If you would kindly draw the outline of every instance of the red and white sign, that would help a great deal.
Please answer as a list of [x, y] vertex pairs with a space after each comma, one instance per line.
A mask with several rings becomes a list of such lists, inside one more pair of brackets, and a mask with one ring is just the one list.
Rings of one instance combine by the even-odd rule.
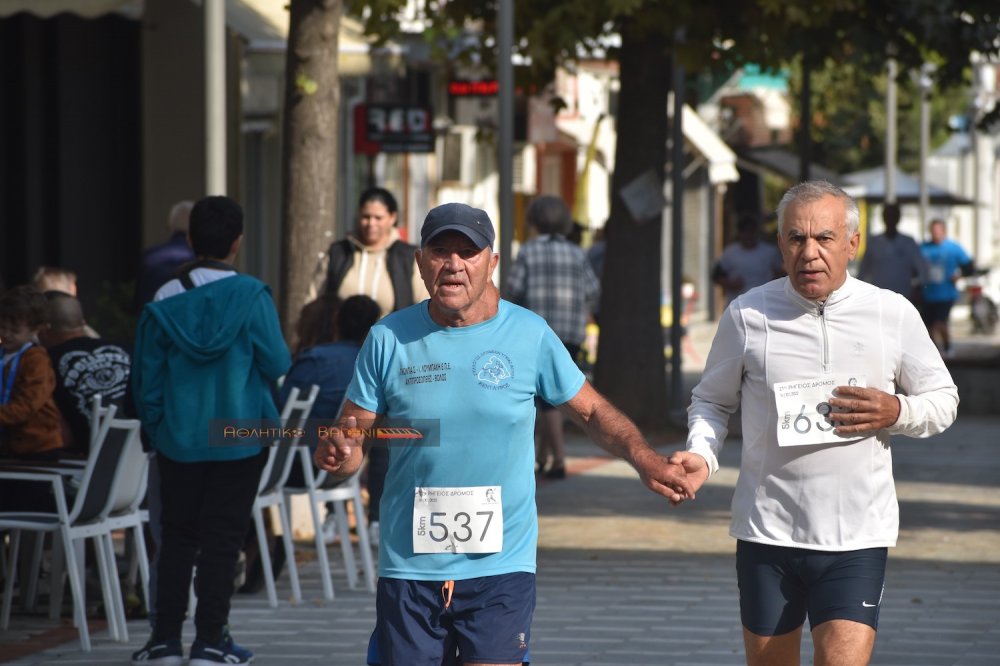
[[399, 105], [357, 105], [354, 110], [354, 150], [357, 154], [434, 152], [434, 136], [432, 124], [433, 113], [429, 107], [418, 107]]

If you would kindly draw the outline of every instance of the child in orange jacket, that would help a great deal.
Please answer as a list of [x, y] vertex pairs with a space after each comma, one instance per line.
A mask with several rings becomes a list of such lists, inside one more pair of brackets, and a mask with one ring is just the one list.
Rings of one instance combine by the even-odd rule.
[[35, 342], [38, 330], [45, 324], [46, 302], [43, 294], [30, 286], [18, 286], [0, 295], [0, 354], [3, 364], [0, 396], [0, 455], [11, 458], [46, 459], [54, 458], [63, 445], [60, 427], [60, 414], [54, 400], [55, 376], [47, 351]]

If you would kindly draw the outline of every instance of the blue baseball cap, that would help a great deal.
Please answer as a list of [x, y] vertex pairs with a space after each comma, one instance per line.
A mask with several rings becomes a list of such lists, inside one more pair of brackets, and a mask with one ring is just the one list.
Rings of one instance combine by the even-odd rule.
[[456, 231], [465, 235], [481, 250], [488, 246], [492, 248], [495, 238], [495, 233], [492, 222], [486, 212], [462, 203], [447, 203], [431, 209], [426, 216], [421, 229], [421, 247], [425, 246], [435, 237], [445, 231]]

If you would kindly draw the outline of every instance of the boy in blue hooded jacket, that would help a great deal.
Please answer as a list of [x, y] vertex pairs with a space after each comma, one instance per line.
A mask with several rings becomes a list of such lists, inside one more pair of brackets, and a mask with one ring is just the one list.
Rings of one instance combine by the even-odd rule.
[[165, 284], [143, 311], [136, 333], [131, 380], [138, 414], [157, 454], [160, 483], [162, 539], [158, 562], [156, 620], [151, 639], [143, 649], [133, 655], [133, 664], [179, 666], [183, 660], [181, 636], [193, 567], [197, 565], [195, 637], [190, 654], [190, 665], [250, 663], [254, 655], [234, 643], [227, 630], [236, 561], [246, 534], [266, 454], [259, 445], [221, 445], [210, 441], [210, 427], [245, 419], [279, 419], [272, 391], [273, 383], [290, 367], [290, 357], [268, 286], [257, 279], [236, 273], [232, 265], [242, 243], [243, 214], [239, 205], [228, 197], [214, 196], [199, 200], [191, 211], [189, 239], [198, 259], [180, 269], [177, 278]]

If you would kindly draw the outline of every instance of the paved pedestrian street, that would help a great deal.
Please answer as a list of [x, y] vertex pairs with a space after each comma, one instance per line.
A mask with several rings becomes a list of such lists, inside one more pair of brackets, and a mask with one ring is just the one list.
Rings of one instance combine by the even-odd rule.
[[[534, 666], [736, 666], [744, 664], [735, 572], [735, 542], [728, 534], [730, 506], [740, 458], [739, 422], [735, 420], [721, 458], [721, 468], [699, 492], [696, 500], [675, 508], [643, 487], [628, 464], [609, 457], [571, 426], [568, 430], [569, 476], [564, 480], [541, 480], [536, 497], [540, 516], [537, 607], [530, 642]], [[899, 544], [889, 552], [887, 579], [873, 666], [1000, 666], [1000, 415], [966, 416], [961, 410], [951, 429], [930, 439], [893, 438], [893, 457], [901, 519]], [[332, 602], [323, 601], [317, 567], [306, 543], [299, 548], [304, 603], [291, 606], [287, 574], [278, 580], [279, 609], [268, 608], [264, 593], [234, 596], [231, 623], [236, 641], [256, 652], [255, 664], [281, 666], [362, 666], [375, 616], [374, 597], [361, 589], [348, 589], [338, 546], [330, 549], [337, 598]], [[70, 620], [48, 621], [44, 606], [33, 616], [15, 613], [9, 630], [0, 634], [0, 663], [103, 666], [128, 663], [130, 654], [149, 637], [146, 621], [129, 622], [130, 643], [112, 643], [102, 622], [91, 620], [93, 652], [82, 653]], [[701, 322], [689, 329], [694, 355], [684, 358], [684, 387], [689, 391], [697, 382], [714, 333], [714, 324]], [[989, 340], [960, 335], [957, 342], [966, 354], [994, 353], [1000, 343], [1000, 334]], [[665, 454], [683, 447], [683, 428], [648, 437]], [[801, 664], [812, 665], [812, 646], [805, 630]], [[193, 639], [193, 624], [185, 624], [185, 645]]]

